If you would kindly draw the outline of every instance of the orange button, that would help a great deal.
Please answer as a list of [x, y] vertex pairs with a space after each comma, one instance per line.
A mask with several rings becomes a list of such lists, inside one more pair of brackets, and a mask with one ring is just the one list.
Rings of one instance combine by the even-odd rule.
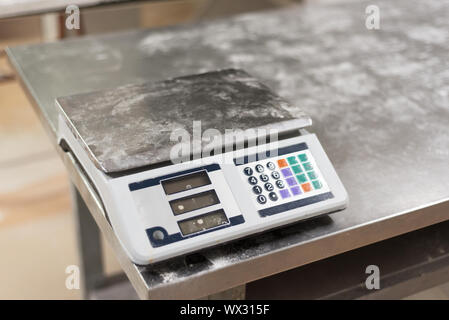
[[311, 187], [310, 183], [305, 183], [301, 185], [301, 186], [304, 191], [304, 192], [308, 192], [311, 191]]
[[284, 167], [288, 166], [288, 164], [286, 160], [284, 159], [279, 159], [277, 162], [279, 167], [281, 168]]

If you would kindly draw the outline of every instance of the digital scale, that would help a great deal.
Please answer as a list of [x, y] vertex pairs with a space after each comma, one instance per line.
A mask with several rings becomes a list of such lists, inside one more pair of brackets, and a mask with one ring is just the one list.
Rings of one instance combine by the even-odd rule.
[[[127, 85], [117, 88], [59, 98], [55, 101], [60, 110], [58, 134], [60, 145], [75, 157], [98, 193], [114, 231], [128, 256], [136, 264], [145, 265], [182, 255], [313, 217], [343, 209], [347, 202], [347, 193], [316, 136], [307, 132], [304, 128], [311, 125], [311, 118], [299, 110], [291, 115], [288, 103], [265, 86], [242, 70], [228, 69], [157, 82]], [[273, 139], [273, 132], [277, 133], [277, 139]], [[200, 134], [194, 132], [200, 126]]]

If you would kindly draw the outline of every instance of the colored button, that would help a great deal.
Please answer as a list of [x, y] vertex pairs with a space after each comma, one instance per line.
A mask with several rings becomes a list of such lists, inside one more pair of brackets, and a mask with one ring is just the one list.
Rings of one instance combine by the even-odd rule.
[[300, 166], [301, 165], [296, 165], [291, 167], [294, 173], [297, 174], [302, 172], [302, 170]]
[[310, 183], [305, 183], [301, 185], [301, 186], [304, 191], [304, 192], [308, 192], [311, 191], [311, 187]]
[[267, 191], [272, 191], [274, 190], [274, 186], [270, 183], [265, 183], [265, 184], [264, 186]]
[[317, 179], [317, 176], [315, 172], [313, 171], [311, 171], [307, 173], [309, 178], [312, 180]]
[[271, 170], [274, 170], [275, 168], [275, 164], [272, 162], [268, 162], [267, 164], [267, 168]]
[[290, 190], [291, 192], [294, 196], [302, 194], [302, 192], [299, 186], [294, 186], [296, 187], [292, 187]]
[[261, 204], [265, 204], [267, 201], [266, 197], [264, 195], [260, 195], [257, 197], [257, 201]]
[[308, 161], [308, 158], [306, 154], [299, 154], [298, 157], [301, 162], [305, 162]]
[[261, 174], [260, 176], [260, 180], [263, 182], [267, 182], [269, 180], [269, 176], [265, 174]]
[[274, 192], [270, 192], [269, 195], [270, 200], [275, 201], [279, 200], [278, 199], [278, 197], [276, 193]]
[[286, 160], [284, 159], [280, 159], [276, 162], [278, 162], [278, 165], [280, 168], [288, 166], [288, 164]]
[[259, 164], [255, 166], [255, 170], [260, 173], [264, 171], [264, 167], [260, 164]]
[[276, 182], [276, 186], [281, 189], [285, 187], [283, 186], [285, 186], [283, 181], [281, 180], [277, 180]]
[[249, 167], [245, 167], [244, 170], [243, 169], [245, 175], [250, 176], [253, 174], [253, 170]]
[[297, 161], [295, 156], [290, 156], [292, 157], [288, 157], [287, 160], [290, 165], [293, 165], [298, 163], [298, 161]]
[[290, 193], [289, 193], [288, 189], [284, 189], [279, 191], [282, 198], [284, 199], [290, 197]]
[[252, 189], [255, 194], [259, 194], [262, 193], [262, 188], [259, 186], [257, 185], [252, 188]]
[[294, 177], [290, 177], [286, 179], [287, 184], [290, 186], [298, 185], [297, 184], [296, 179]]
[[293, 175], [293, 174], [290, 168], [283, 168], [285, 169], [281, 169], [282, 174], [284, 177], [288, 177]]
[[275, 171], [273, 171], [272, 174], [271, 174], [274, 179], [279, 179], [280, 177], [280, 176], [279, 172]]
[[252, 185], [253, 185], [257, 184], [257, 180], [258, 182], [257, 178], [256, 178], [253, 176], [252, 176], [248, 178], [248, 182]]
[[303, 166], [306, 171], [313, 170], [313, 168], [312, 164], [308, 162], [309, 163], [303, 163]]
[[299, 183], [301, 184], [307, 182], [307, 176], [306, 178], [305, 174], [299, 174], [301, 175], [297, 175], [296, 177]]
[[312, 183], [315, 189], [320, 189], [322, 187], [322, 183], [318, 180], [314, 180], [316, 181], [312, 181]]

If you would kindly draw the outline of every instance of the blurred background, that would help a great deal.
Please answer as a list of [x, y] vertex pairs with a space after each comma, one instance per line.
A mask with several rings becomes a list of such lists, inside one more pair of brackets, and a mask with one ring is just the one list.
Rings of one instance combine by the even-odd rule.
[[[47, 41], [56, 41], [64, 38], [141, 28], [153, 28], [218, 18], [245, 12], [271, 9], [290, 5], [301, 1], [287, 0], [192, 0], [170, 1], [131, 1], [110, 5], [92, 6], [81, 9], [81, 32], [69, 32], [63, 26], [63, 13], [35, 12], [39, 5], [56, 1], [40, 0], [0, 0], [0, 254], [0, 299], [80, 299], [80, 290], [69, 290], [65, 288], [66, 266], [78, 264], [74, 221], [72, 221], [69, 182], [62, 163], [50, 143], [18, 81], [13, 74], [3, 50], [6, 46]], [[449, 284], [423, 292], [408, 298], [449, 299]], [[107, 274], [121, 270], [104, 240], [104, 258]], [[34, 9], [27, 11], [27, 2]]]

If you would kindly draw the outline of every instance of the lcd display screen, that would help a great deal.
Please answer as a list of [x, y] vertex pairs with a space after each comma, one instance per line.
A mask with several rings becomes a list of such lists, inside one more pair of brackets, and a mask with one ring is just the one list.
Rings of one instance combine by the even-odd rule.
[[178, 222], [179, 228], [180, 226], [181, 231], [184, 236], [202, 231], [203, 231], [229, 223], [227, 218], [223, 209], [215, 211], [202, 215], [189, 219]]
[[166, 194], [168, 195], [183, 191], [192, 189], [211, 184], [211, 182], [206, 171], [203, 170], [192, 174], [185, 175], [171, 179], [161, 181], [161, 184]]
[[174, 215], [178, 215], [181, 214], [202, 208], [214, 205], [220, 203], [217, 195], [214, 189], [204, 192], [190, 196], [181, 198], [179, 199], [173, 200], [169, 202]]

